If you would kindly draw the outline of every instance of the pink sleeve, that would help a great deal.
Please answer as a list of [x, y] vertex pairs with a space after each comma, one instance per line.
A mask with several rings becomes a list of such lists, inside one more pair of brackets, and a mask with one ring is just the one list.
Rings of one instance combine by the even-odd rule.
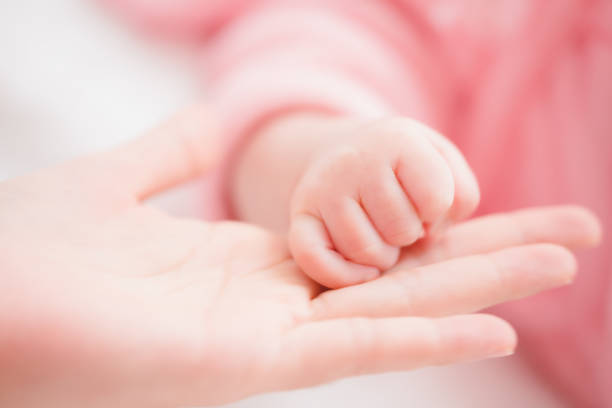
[[445, 92], [440, 81], [428, 81], [427, 76], [435, 73], [427, 64], [429, 51], [419, 39], [420, 33], [411, 30], [404, 20], [386, 2], [364, 1], [357, 7], [354, 3], [339, 1], [320, 1], [300, 2], [285, 1], [261, 3], [257, 8], [245, 9], [206, 44], [204, 62], [209, 96], [226, 124], [228, 133], [237, 137], [276, 113], [294, 109], [306, 108], [366, 117], [378, 117], [399, 112], [433, 124], [439, 122], [442, 114], [431, 107], [438, 106], [439, 94]]

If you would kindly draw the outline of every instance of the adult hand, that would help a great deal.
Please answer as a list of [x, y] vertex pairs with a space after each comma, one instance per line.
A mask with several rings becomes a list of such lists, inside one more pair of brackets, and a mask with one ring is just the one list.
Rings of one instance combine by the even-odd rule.
[[216, 404], [236, 400], [255, 393], [308, 386], [348, 376], [471, 360], [512, 353], [516, 335], [508, 324], [495, 317], [471, 313], [500, 302], [525, 296], [571, 281], [575, 271], [575, 260], [565, 248], [543, 242], [565, 245], [591, 245], [598, 239], [598, 223], [587, 211], [574, 208], [544, 208], [474, 220], [449, 230], [442, 240], [409, 250], [396, 268], [373, 282], [328, 292], [307, 278], [289, 258], [284, 239], [252, 226], [238, 223], [210, 223], [176, 218], [141, 203], [151, 195], [210, 169], [219, 153], [218, 142], [204, 110], [195, 107], [149, 135], [107, 153], [87, 157], [0, 184], [0, 406], [164, 406]]

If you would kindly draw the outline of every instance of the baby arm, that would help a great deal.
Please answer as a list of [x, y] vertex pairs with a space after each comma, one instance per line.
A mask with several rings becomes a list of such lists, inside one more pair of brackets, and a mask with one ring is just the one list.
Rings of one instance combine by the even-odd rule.
[[303, 271], [326, 287], [340, 287], [370, 280], [396, 263], [401, 247], [413, 244], [427, 232], [470, 215], [479, 203], [479, 191], [475, 178], [459, 151], [447, 140], [434, 131], [415, 121], [403, 118], [393, 118], [371, 121], [327, 115], [322, 113], [293, 113], [276, 119], [260, 129], [244, 151], [236, 168], [232, 191], [234, 208], [239, 218], [258, 223], [281, 232], [288, 232], [291, 252]]

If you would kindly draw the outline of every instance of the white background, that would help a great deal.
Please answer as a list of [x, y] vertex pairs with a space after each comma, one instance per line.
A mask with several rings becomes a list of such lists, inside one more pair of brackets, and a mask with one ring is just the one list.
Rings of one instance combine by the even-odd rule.
[[[193, 51], [146, 38], [134, 32], [91, 0], [0, 0], [0, 180], [86, 152], [111, 146], [136, 135], [154, 125], [177, 109], [202, 97]], [[410, 373], [391, 374], [351, 379], [309, 390], [256, 397], [230, 406], [235, 407], [409, 407], [435, 407], [504, 408], [527, 407], [548, 408], [565, 406], [540, 382], [534, 377], [517, 357], [445, 368], [433, 368]], [[198, 206], [195, 184], [158, 201], [161, 205], [180, 213], [195, 214]]]

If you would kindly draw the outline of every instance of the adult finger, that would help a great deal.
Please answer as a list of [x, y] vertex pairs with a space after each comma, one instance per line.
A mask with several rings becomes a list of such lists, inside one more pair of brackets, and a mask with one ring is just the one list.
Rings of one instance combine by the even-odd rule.
[[357, 318], [330, 320], [305, 324], [290, 332], [280, 351], [282, 384], [274, 384], [283, 388], [291, 388], [315, 385], [346, 377], [374, 373], [413, 369], [427, 366], [448, 364], [511, 354], [516, 346], [516, 336], [514, 330], [503, 320], [489, 315], [468, 315], [437, 319], [407, 317], [379, 319]]
[[404, 250], [396, 267], [407, 268], [429, 264], [468, 255], [474, 255], [516, 246], [537, 243], [551, 243], [573, 248], [589, 247], [597, 245], [601, 239], [602, 232], [600, 223], [595, 215], [583, 207], [567, 205], [568, 206], [536, 207], [508, 213], [491, 215], [474, 219], [457, 225], [451, 228], [436, 241], [422, 242]]
[[[97, 155], [91, 163], [96, 163], [99, 169], [112, 179], [118, 189], [126, 191], [140, 199], [145, 199], [156, 193], [197, 176], [208, 170], [218, 161], [222, 150], [218, 132], [207, 107], [199, 104], [184, 110], [160, 126], [152, 130], [145, 135], [107, 152]], [[87, 165], [88, 161], [82, 162]]]
[[400, 316], [423, 316], [430, 317], [475, 312], [502, 302], [520, 298], [571, 282], [576, 272], [576, 263], [572, 254], [565, 248], [549, 244], [538, 244], [512, 248], [486, 254], [464, 257], [416, 268], [399, 269], [371, 282], [322, 293], [313, 300], [314, 317], [320, 319], [361, 316], [377, 317]]

